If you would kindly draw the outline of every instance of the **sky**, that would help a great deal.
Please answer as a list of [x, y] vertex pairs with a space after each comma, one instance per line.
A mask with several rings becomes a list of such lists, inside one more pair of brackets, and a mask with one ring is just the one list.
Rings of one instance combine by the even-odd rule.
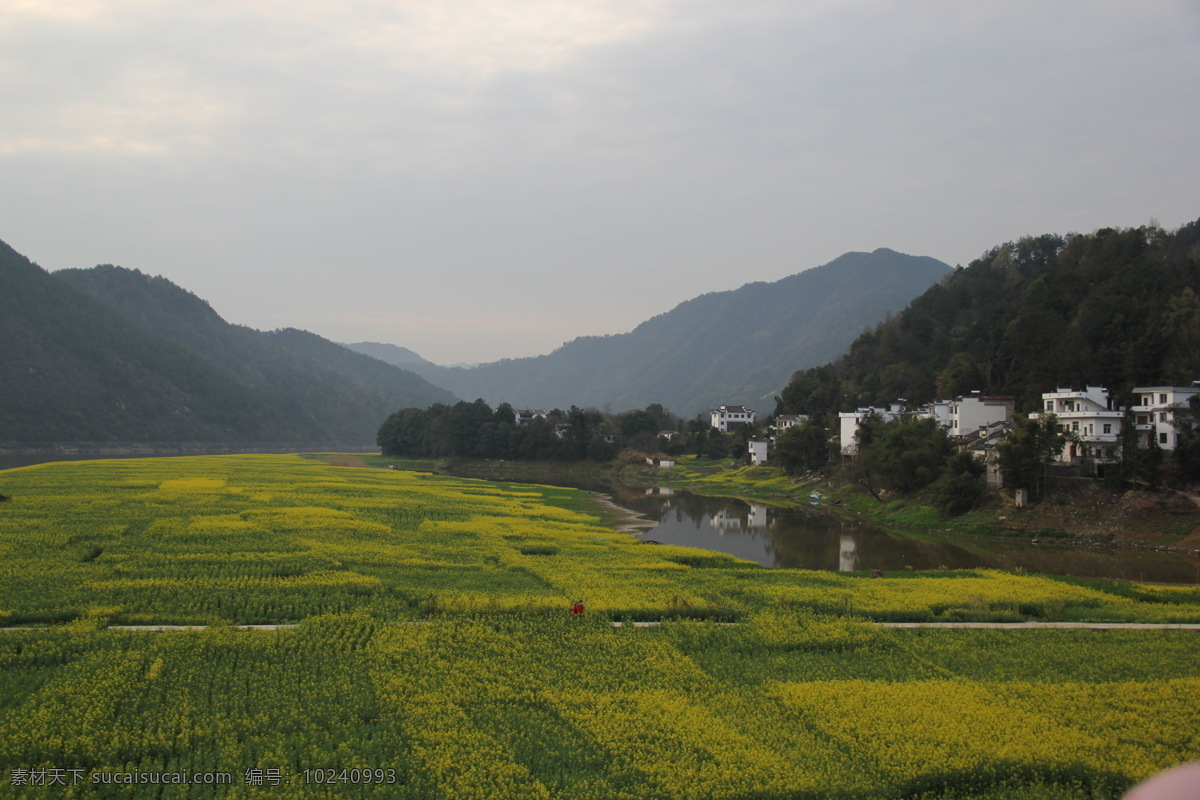
[[903, 0], [421, 0], [0, 0], [0, 238], [48, 270], [111, 263], [165, 277], [204, 298], [228, 321], [266, 330], [296, 326], [340, 342], [379, 341], [405, 346], [438, 363], [471, 363], [546, 353], [577, 336], [621, 333], [693, 296], [792, 275], [848, 252], [887, 248], [965, 265], [996, 245], [1030, 235], [1158, 224], [1171, 230], [1200, 217], [1200, 2], [1110, 0]]

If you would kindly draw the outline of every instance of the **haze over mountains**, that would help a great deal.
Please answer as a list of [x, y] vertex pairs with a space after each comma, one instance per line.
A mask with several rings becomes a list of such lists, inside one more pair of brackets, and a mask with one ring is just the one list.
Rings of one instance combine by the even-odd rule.
[[859, 334], [896, 312], [951, 271], [951, 266], [932, 258], [912, 256], [881, 248], [870, 253], [851, 252], [829, 263], [770, 283], [751, 283], [734, 290], [701, 295], [647, 321], [624, 335], [579, 337], [547, 355], [494, 362], [471, 368], [447, 368], [425, 363], [403, 362], [403, 366], [466, 399], [482, 398], [494, 406], [502, 402], [539, 408], [598, 407], [619, 411], [657, 403], [688, 418], [720, 404], [746, 404], [765, 414], [774, 410], [774, 398], [796, 370], [824, 363], [841, 355]]

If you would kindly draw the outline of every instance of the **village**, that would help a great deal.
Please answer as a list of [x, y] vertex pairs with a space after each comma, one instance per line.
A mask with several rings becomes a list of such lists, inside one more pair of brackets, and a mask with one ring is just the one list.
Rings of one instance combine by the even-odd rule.
[[[1190, 400], [1200, 394], [1200, 380], [1188, 386], [1145, 386], [1132, 389], [1136, 404], [1128, 407], [1118, 406], [1114, 394], [1104, 387], [1087, 385], [1084, 389], [1061, 388], [1042, 394], [1042, 409], [1027, 416], [1038, 421], [1052, 415], [1064, 435], [1064, 444], [1052, 459], [1059, 465], [1072, 467], [1080, 477], [1104, 477], [1106, 467], [1120, 461], [1123, 425], [1133, 424], [1137, 435], [1128, 439], [1141, 449], [1157, 448], [1167, 452], [1174, 451], [1182, 436], [1176, 412], [1187, 407]], [[874, 416], [886, 422], [910, 418], [933, 419], [944, 429], [958, 450], [968, 452], [986, 467], [986, 481], [988, 488], [999, 488], [1005, 483], [995, 449], [1013, 423], [1015, 400], [1013, 396], [987, 395], [978, 391], [950, 400], [941, 400], [911, 408], [901, 398], [885, 407], [863, 407], [839, 413], [838, 450], [844, 459], [852, 459], [857, 451], [856, 434], [865, 419]], [[766, 435], [751, 437], [747, 443], [749, 464], [756, 466], [767, 464], [778, 435], [807, 421], [806, 415], [779, 415], [774, 418]], [[725, 432], [756, 424], [757, 412], [743, 405], [722, 405], [710, 412], [712, 429]]]

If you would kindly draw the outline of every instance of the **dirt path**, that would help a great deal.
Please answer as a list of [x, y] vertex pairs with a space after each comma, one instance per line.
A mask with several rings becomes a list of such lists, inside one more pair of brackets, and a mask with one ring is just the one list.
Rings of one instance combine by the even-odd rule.
[[1200, 632], [1200, 624], [1168, 623], [1159, 624], [1143, 623], [1130, 623], [1040, 622], [1034, 621], [1017, 623], [999, 622], [878, 622], [873, 624], [881, 627], [907, 629], [924, 628], [998, 629], [1011, 630], [1061, 629], [1112, 630], [1184, 630]]
[[[902, 629], [931, 628], [952, 629], [1043, 630], [1049, 629], [1072, 630], [1179, 630], [1200, 632], [1200, 624], [1180, 623], [1130, 623], [1036, 622], [1015, 623], [1001, 622], [873, 622], [876, 627]], [[114, 631], [153, 632], [199, 631], [208, 629], [203, 625], [118, 625], [105, 628]], [[230, 625], [233, 630], [268, 631], [292, 629], [300, 626], [296, 624]], [[623, 622], [617, 621], [611, 623], [614, 628], [627, 627], [656, 627], [662, 625], [662, 621]], [[0, 633], [39, 630], [51, 630], [59, 626], [18, 626], [0, 628]], [[428, 621], [406, 621], [398, 624], [413, 625], [429, 624]], [[740, 625], [745, 623], [718, 622], [713, 625]]]

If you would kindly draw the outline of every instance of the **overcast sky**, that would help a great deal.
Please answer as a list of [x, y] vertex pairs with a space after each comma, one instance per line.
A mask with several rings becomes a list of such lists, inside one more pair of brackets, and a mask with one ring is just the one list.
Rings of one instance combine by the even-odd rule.
[[580, 334], [621, 333], [695, 295], [784, 277], [851, 251], [885, 247], [965, 265], [991, 247], [1023, 235], [1158, 223], [1171, 230], [1200, 216], [1200, 3], [1184, 2], [689, 0], [329, 0], [0, 0], [0, 238], [48, 270], [113, 263], [166, 277], [205, 299], [228, 321], [263, 329], [298, 326], [338, 341], [372, 340], [404, 345], [441, 364], [541, 354]]

